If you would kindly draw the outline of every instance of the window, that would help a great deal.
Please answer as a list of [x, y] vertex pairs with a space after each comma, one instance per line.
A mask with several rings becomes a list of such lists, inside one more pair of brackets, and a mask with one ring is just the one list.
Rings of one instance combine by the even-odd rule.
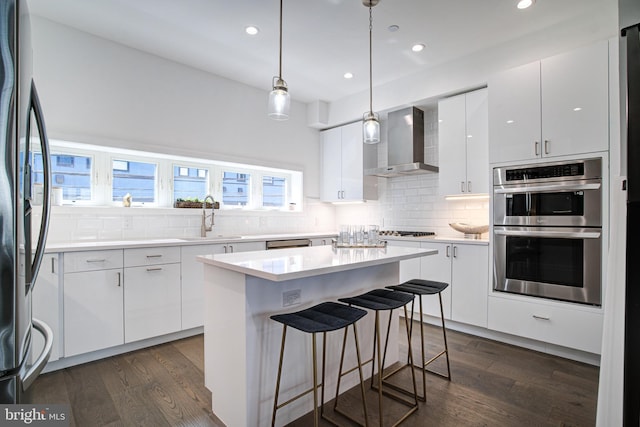
[[246, 206], [249, 204], [250, 182], [250, 174], [224, 171], [223, 176], [223, 192], [222, 197], [224, 205], [231, 206]]
[[284, 207], [286, 203], [286, 179], [284, 178], [265, 175], [264, 174], [262, 182], [262, 205], [265, 207]]
[[[287, 211], [290, 204], [302, 205], [302, 172], [261, 166], [132, 150], [113, 147], [104, 147], [51, 139], [52, 186], [63, 188], [63, 200], [68, 204], [78, 204], [100, 206], [122, 206], [122, 199], [127, 193], [131, 194], [133, 203], [150, 207], [173, 207], [176, 199], [200, 199], [209, 194], [222, 204], [220, 208], [250, 210], [269, 209]], [[32, 162], [32, 184], [43, 184], [43, 165], [41, 152], [31, 150]]]
[[[86, 201], [92, 201], [92, 174], [93, 158], [89, 156], [66, 154], [54, 154], [51, 155], [52, 177], [52, 186], [57, 187], [62, 187], [63, 191], [63, 201], [67, 202]], [[42, 153], [34, 153], [34, 164], [33, 183], [43, 183], [43, 174]]]
[[175, 165], [174, 164], [173, 171], [173, 200], [182, 199], [184, 200], [194, 198], [203, 199], [204, 196], [208, 194], [209, 182], [209, 173], [208, 169]]
[[131, 196], [134, 203], [156, 203], [156, 176], [157, 164], [151, 163], [114, 159], [112, 162], [112, 174], [113, 178], [112, 187], [112, 201], [117, 202], [121, 201], [128, 192]]

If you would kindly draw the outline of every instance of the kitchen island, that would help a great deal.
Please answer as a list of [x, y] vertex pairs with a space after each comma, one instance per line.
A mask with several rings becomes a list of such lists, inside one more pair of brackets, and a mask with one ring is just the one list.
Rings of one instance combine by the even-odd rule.
[[[269, 319], [273, 314], [297, 311], [324, 301], [335, 301], [339, 298], [398, 283], [399, 279], [399, 261], [436, 254], [437, 250], [400, 247], [372, 248], [334, 248], [327, 246], [274, 250], [201, 256], [197, 259], [204, 264], [205, 288], [205, 385], [212, 393], [212, 410], [227, 426], [266, 426], [270, 424], [282, 330], [282, 325]], [[287, 335], [281, 390], [281, 402], [288, 399], [311, 387], [311, 336], [292, 329]], [[340, 354], [341, 333], [328, 334], [327, 360], [326, 400], [333, 398]], [[308, 396], [295, 402], [278, 412], [277, 425], [284, 425], [313, 409], [312, 397]], [[358, 333], [364, 360], [368, 359], [373, 343], [373, 315], [368, 315], [358, 323]], [[398, 360], [397, 328], [392, 328], [386, 362], [388, 366]], [[355, 351], [351, 339], [348, 343], [345, 367], [355, 366]], [[343, 378], [341, 390], [346, 390], [357, 383], [357, 374], [353, 373]]]

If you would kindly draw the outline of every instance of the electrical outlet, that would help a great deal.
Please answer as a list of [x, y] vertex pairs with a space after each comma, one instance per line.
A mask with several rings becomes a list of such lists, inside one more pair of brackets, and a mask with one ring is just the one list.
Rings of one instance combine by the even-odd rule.
[[300, 304], [301, 300], [301, 292], [300, 288], [295, 290], [287, 291], [283, 292], [282, 297], [282, 306], [285, 307]]

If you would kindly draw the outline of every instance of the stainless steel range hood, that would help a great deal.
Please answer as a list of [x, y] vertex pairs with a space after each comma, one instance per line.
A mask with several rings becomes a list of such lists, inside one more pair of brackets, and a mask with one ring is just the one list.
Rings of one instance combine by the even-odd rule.
[[388, 113], [387, 127], [388, 161], [388, 167], [369, 169], [365, 170], [365, 175], [370, 175], [382, 177], [393, 177], [403, 175], [438, 172], [438, 167], [424, 163], [424, 112], [415, 106]]

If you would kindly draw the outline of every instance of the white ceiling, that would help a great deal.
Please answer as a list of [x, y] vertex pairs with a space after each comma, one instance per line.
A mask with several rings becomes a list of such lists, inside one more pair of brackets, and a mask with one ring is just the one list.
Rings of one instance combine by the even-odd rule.
[[[278, 0], [29, 0], [31, 11], [46, 18], [116, 42], [259, 88], [270, 90], [272, 77], [278, 73]], [[373, 74], [374, 85], [385, 83], [473, 53], [544, 33], [546, 29], [580, 22], [582, 17], [607, 15], [608, 22], [617, 15], [617, 0], [540, 0], [528, 10], [517, 10], [514, 0], [382, 0], [374, 9]], [[284, 0], [283, 77], [287, 82], [293, 98], [305, 102], [316, 100], [333, 101], [368, 89], [368, 11], [359, 0]], [[255, 25], [262, 31], [251, 38], [243, 30], [248, 25]], [[411, 52], [413, 43], [424, 43], [428, 47], [420, 53]], [[343, 74], [349, 70], [356, 76], [350, 80], [343, 79]], [[387, 28], [395, 24], [401, 28], [391, 33]]]

